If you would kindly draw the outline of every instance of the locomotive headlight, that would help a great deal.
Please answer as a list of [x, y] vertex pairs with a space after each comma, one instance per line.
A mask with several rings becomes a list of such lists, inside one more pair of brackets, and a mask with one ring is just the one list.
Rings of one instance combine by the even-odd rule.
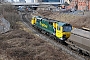
[[65, 40], [62, 38], [60, 38], [60, 40]]
[[61, 37], [60, 40], [66, 40], [66, 35], [63, 35], [62, 39]]
[[63, 38], [66, 38], [66, 35], [63, 35]]

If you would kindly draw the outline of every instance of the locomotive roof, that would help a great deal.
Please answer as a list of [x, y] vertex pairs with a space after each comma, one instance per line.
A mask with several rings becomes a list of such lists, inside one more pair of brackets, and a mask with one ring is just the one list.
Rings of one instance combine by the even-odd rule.
[[65, 26], [63, 25], [68, 24], [60, 21], [59, 21], [51, 19], [46, 18], [42, 18], [45, 20], [50, 22], [54, 22], [58, 23], [59, 26]]
[[51, 19], [47, 19], [51, 22], [55, 22], [58, 23], [59, 26], [63, 26], [67, 24], [67, 23], [55, 20]]
[[55, 20], [46, 18], [42, 18], [39, 16], [37, 16], [35, 17], [41, 20], [42, 19], [50, 22], [54, 22], [58, 23], [59, 26], [63, 26], [67, 24], [67, 23], [62, 22]]
[[41, 16], [34, 16], [37, 18], [41, 18]]
[[52, 19], [44, 18], [42, 18], [50, 22], [59, 22], [57, 21]]
[[48, 20], [51, 22], [58, 22], [58, 21], [51, 19]]
[[63, 26], [68, 23], [61, 22], [57, 22], [59, 26]]

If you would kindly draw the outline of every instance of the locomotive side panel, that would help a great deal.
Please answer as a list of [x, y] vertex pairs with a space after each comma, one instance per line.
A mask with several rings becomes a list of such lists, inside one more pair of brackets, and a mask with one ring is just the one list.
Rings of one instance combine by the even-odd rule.
[[41, 29], [45, 31], [51, 33], [49, 34], [53, 34], [54, 33], [53, 24], [51, 24], [53, 25], [49, 24], [49, 22], [43, 19], [41, 20], [37, 19], [35, 26], [36, 26]]

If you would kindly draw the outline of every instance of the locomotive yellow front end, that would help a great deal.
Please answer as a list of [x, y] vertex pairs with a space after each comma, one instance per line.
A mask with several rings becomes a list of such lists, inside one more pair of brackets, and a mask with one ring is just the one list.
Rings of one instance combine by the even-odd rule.
[[72, 28], [73, 27], [69, 24], [61, 22], [59, 22], [57, 23], [56, 32], [56, 37], [57, 37], [61, 40], [65, 41], [66, 40], [70, 37]]
[[33, 26], [36, 22], [36, 17], [32, 17], [31, 22], [31, 23]]

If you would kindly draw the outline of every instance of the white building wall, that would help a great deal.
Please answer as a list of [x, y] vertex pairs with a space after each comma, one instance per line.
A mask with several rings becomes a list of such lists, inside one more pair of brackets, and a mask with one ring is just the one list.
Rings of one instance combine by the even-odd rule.
[[34, 0], [25, 0], [27, 4], [28, 3], [34, 3]]
[[65, 0], [65, 3], [66, 1], [69, 5], [70, 3], [70, 1], [69, 0]]
[[11, 2], [11, 0], [3, 0], [6, 2]]
[[33, 0], [34, 2], [35, 4], [35, 0]]
[[61, 3], [65, 3], [65, 0], [60, 0]]
[[31, 3], [34, 3], [34, 0], [31, 0]]
[[34, 0], [29, 0], [30, 3], [34, 3]]
[[38, 1], [39, 0], [34, 0], [34, 3], [37, 3]]

